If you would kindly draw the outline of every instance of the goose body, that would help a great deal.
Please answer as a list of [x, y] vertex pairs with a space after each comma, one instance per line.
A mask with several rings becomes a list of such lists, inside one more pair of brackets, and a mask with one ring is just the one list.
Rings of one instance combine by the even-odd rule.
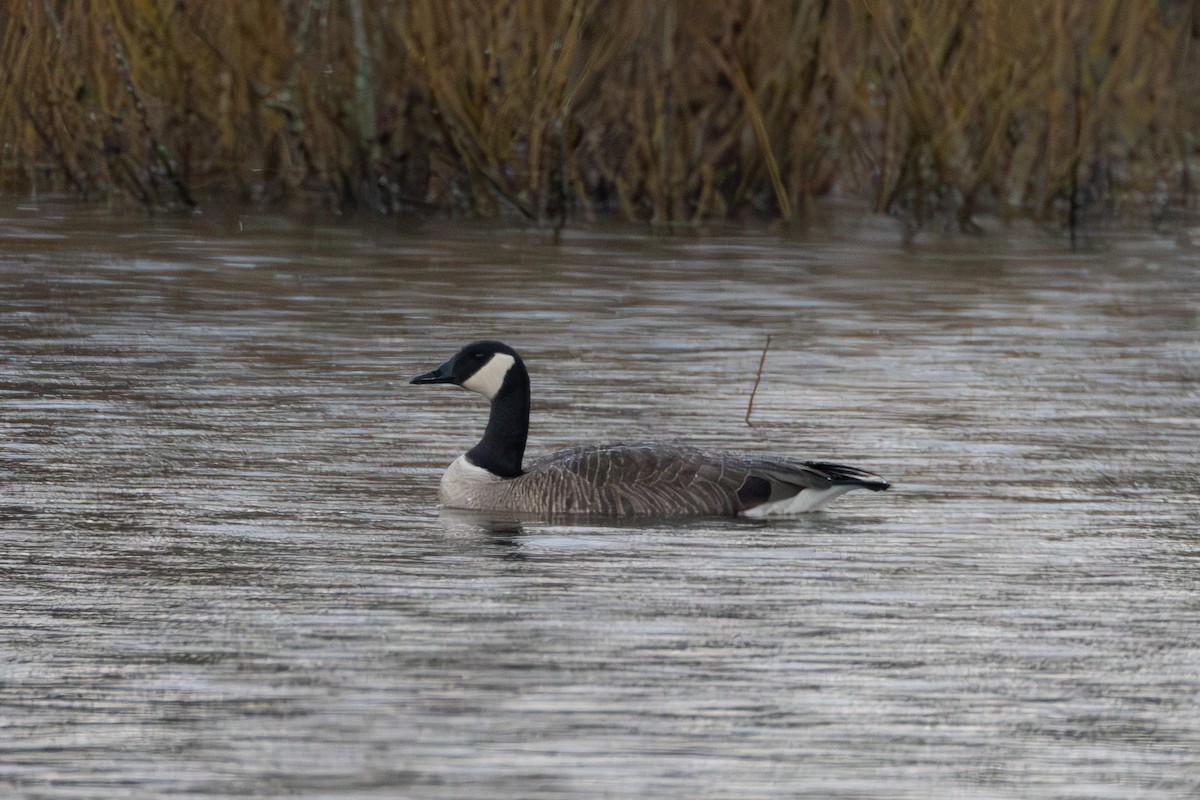
[[890, 485], [877, 475], [844, 465], [738, 452], [654, 443], [614, 444], [568, 448], [522, 463], [528, 433], [530, 388], [527, 370], [516, 351], [500, 342], [483, 341], [470, 344], [436, 369], [413, 378], [411, 383], [453, 383], [481, 394], [491, 402], [491, 413], [482, 441], [448, 467], [440, 482], [439, 499], [449, 508], [527, 513], [580, 513], [649, 516], [784, 516], [813, 511], [851, 489], [886, 490]]

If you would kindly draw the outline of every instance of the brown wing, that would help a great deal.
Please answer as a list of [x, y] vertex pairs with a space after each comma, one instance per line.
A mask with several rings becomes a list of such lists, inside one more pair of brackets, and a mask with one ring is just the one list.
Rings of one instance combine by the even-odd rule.
[[789, 499], [805, 489], [827, 489], [834, 485], [854, 485], [872, 489], [887, 488], [887, 483], [872, 474], [841, 465], [758, 456], [752, 454], [656, 444], [617, 444], [562, 450], [530, 462], [524, 475], [514, 479], [508, 498], [511, 510], [538, 509], [553, 512], [583, 512], [620, 515], [678, 516], [731, 515], [768, 503]]
[[514, 501], [523, 505], [550, 505], [555, 512], [588, 512], [624, 515], [732, 515], [739, 510], [737, 493], [746, 476], [744, 470], [737, 464], [697, 449], [656, 445], [614, 445], [583, 447], [560, 451], [530, 462], [524, 475], [514, 480], [512, 495]]

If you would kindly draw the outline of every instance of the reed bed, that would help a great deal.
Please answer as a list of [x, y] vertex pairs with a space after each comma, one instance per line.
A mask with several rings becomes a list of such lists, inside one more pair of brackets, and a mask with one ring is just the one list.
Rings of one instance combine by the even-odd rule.
[[799, 219], [820, 197], [850, 197], [919, 226], [940, 219], [967, 228], [978, 212], [1078, 224], [1083, 215], [1185, 209], [1196, 201], [1200, 12], [1193, 1], [1061, 0], [889, 0], [242, 0], [16, 0], [0, 11], [0, 190], [125, 200], [158, 208], [188, 208], [215, 200], [390, 213], [416, 210], [489, 216], [514, 213], [546, 225], [609, 215], [666, 225], [729, 218]]

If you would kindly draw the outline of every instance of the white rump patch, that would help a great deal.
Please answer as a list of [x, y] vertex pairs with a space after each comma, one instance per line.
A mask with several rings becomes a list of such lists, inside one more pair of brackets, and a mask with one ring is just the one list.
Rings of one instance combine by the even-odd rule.
[[500, 389], [509, 370], [515, 362], [514, 356], [504, 353], [495, 353], [486, 364], [460, 385], [465, 388], [483, 395], [489, 401], [493, 399]]
[[804, 489], [794, 496], [785, 500], [761, 504], [743, 512], [743, 516], [750, 518], [757, 518], [789, 516], [818, 510], [827, 503], [853, 489], [858, 487], [847, 485], [840, 485], [821, 490], [815, 489]]

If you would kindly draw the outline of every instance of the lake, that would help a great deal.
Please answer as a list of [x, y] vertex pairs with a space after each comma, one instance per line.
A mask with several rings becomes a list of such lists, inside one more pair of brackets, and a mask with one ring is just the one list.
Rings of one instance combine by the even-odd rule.
[[[1071, 252], [1060, 236], [1020, 227], [906, 246], [888, 220], [847, 216], [794, 235], [740, 228], [661, 236], [630, 227], [568, 229], [559, 245], [542, 232], [471, 222], [293, 220], [233, 212], [188, 218], [9, 202], [0, 209], [0, 630], [0, 787], [6, 797], [623, 798], [1192, 798], [1200, 785], [1200, 230], [1108, 233]], [[885, 475], [892, 491], [848, 494], [823, 512], [789, 520], [492, 520], [437, 509], [439, 473], [480, 436], [488, 409], [476, 394], [406, 384], [472, 339], [502, 338], [525, 355], [534, 385], [531, 455], [574, 443], [653, 439], [840, 461]], [[744, 420], [768, 334], [770, 338], [749, 426]]]

